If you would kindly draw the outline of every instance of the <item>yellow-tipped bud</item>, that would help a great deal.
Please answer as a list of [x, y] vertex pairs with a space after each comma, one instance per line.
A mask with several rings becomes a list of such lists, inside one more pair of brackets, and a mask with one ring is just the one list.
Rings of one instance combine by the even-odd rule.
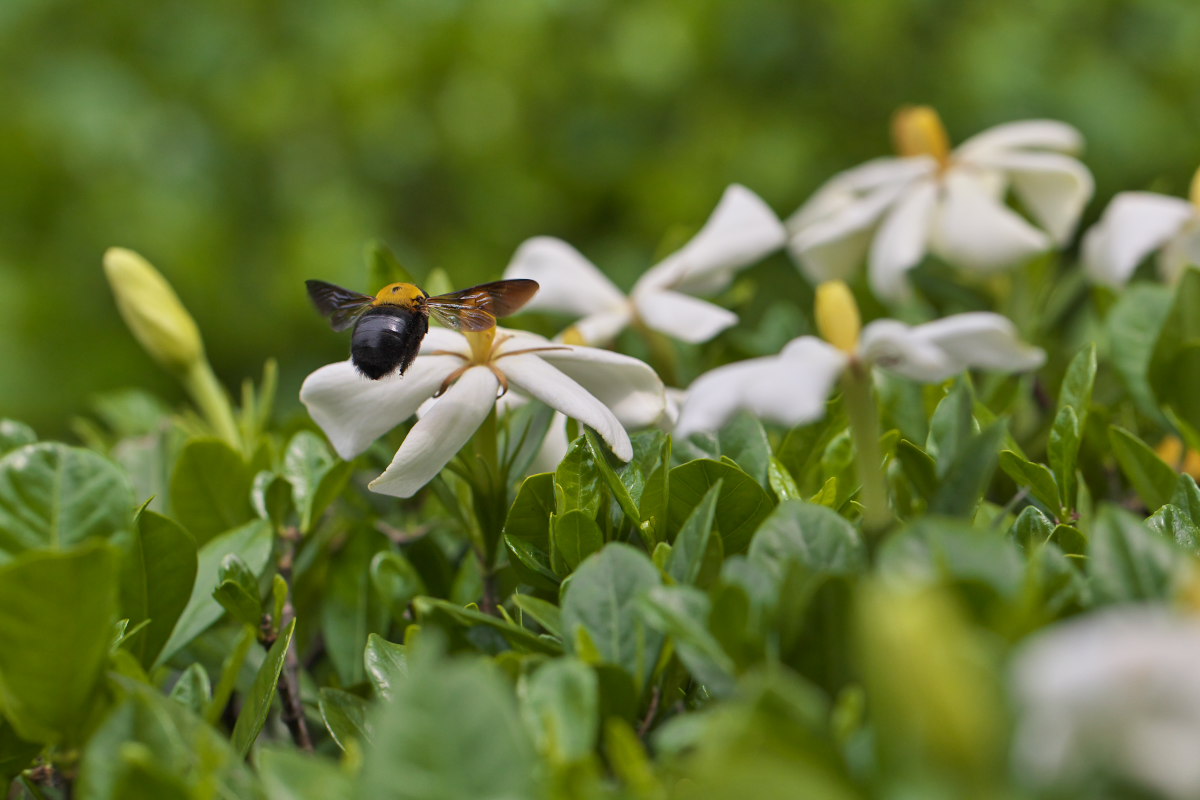
[[854, 297], [848, 286], [843, 281], [829, 281], [821, 284], [816, 288], [815, 311], [816, 325], [820, 336], [843, 352], [853, 355], [857, 352], [861, 327], [861, 317]]
[[483, 331], [466, 331], [464, 334], [470, 346], [473, 364], [486, 364], [490, 362], [493, 345], [497, 330], [494, 326]]
[[587, 346], [588, 343], [581, 330], [577, 326], [573, 325], [563, 331], [560, 339], [563, 344], [575, 346]]
[[1200, 168], [1194, 175], [1190, 186], [1189, 199], [1196, 208], [1200, 209]]
[[894, 115], [892, 121], [892, 133], [895, 149], [900, 156], [909, 157], [926, 155], [934, 157], [942, 164], [947, 163], [950, 155], [950, 147], [949, 138], [940, 117], [931, 106], [906, 106], [899, 109]]
[[159, 363], [178, 374], [185, 374], [204, 359], [203, 344], [197, 325], [165, 278], [145, 259], [133, 251], [122, 248], [110, 248], [104, 255], [104, 270], [115, 297], [119, 312], [132, 333], [144, 349]]

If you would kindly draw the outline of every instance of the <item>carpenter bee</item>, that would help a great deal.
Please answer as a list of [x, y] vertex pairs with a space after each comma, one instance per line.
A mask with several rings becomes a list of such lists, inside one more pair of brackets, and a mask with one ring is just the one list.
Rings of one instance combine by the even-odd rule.
[[341, 331], [353, 326], [351, 345], [351, 361], [362, 374], [375, 381], [397, 370], [402, 374], [413, 361], [428, 330], [430, 315], [452, 329], [467, 331], [483, 331], [495, 326], [497, 318], [512, 314], [529, 301], [540, 286], [535, 280], [513, 279], [487, 283], [462, 290], [432, 297], [416, 285], [408, 283], [394, 283], [386, 286], [373, 297], [318, 280], [306, 280], [307, 291], [319, 312], [329, 317], [333, 330]]

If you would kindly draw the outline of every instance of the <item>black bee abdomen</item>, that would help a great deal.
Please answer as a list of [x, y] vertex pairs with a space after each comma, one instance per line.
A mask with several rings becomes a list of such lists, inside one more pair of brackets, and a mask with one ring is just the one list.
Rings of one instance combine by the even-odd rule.
[[377, 380], [398, 369], [402, 375], [415, 358], [428, 328], [428, 318], [420, 312], [391, 305], [382, 305], [367, 310], [359, 319], [352, 335], [351, 360], [355, 367], [370, 379]]

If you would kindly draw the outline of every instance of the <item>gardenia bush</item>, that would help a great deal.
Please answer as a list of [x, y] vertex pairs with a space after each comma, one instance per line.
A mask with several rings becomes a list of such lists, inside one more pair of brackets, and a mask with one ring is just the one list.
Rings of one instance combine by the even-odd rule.
[[[234, 392], [214, 378], [198, 328], [164, 276], [134, 252], [113, 248], [103, 259], [118, 311], [147, 354], [180, 381], [192, 403], [174, 411], [137, 388], [108, 398], [78, 429], [83, 446], [43, 440], [21, 421], [0, 421], [0, 783], [13, 798], [518, 798], [1199, 797], [1200, 489], [1188, 469], [1200, 444], [1200, 271], [1194, 268], [1196, 200], [1120, 193], [1091, 232], [1075, 232], [1093, 190], [1077, 130], [1050, 120], [1007, 123], [952, 148], [933, 110], [904, 108], [894, 122], [898, 153], [837, 175], [784, 224], [749, 188], [732, 186], [697, 232], [624, 291], [563, 240], [535, 237], [494, 272], [543, 283], [532, 310], [482, 334], [431, 329], [408, 373], [369, 382], [344, 361], [317, 369], [300, 392], [311, 418], [274, 415], [276, 364]], [[743, 300], [763, 277], [755, 264], [776, 252], [796, 258], [795, 282], [769, 291], [793, 299], [795, 329], [772, 336]], [[414, 276], [377, 247], [362, 280], [415, 282], [432, 292], [461, 287], [442, 270]]]

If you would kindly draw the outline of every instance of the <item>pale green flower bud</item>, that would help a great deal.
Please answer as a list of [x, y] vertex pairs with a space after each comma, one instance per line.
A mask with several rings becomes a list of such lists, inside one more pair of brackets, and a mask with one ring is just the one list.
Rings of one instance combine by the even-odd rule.
[[138, 342], [156, 361], [177, 374], [186, 374], [204, 359], [203, 345], [197, 325], [165, 278], [145, 259], [131, 250], [113, 247], [105, 252], [104, 267], [107, 279], [113, 291], [120, 314]]

